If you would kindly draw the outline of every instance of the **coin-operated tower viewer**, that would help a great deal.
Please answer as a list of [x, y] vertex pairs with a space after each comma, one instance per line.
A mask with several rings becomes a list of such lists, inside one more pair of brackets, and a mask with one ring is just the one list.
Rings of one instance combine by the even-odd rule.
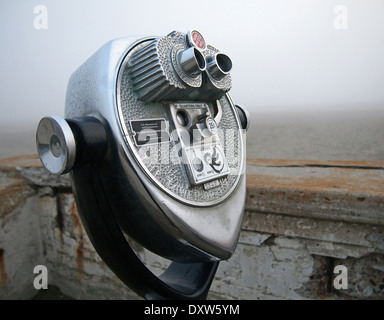
[[[246, 189], [245, 176], [245, 132], [249, 124], [249, 117], [245, 109], [235, 104], [228, 93], [232, 85], [231, 75], [232, 61], [227, 55], [207, 43], [199, 31], [192, 30], [186, 33], [175, 31], [163, 37], [147, 37], [122, 38], [108, 42], [75, 71], [69, 80], [65, 105], [65, 119], [57, 116], [47, 116], [40, 121], [36, 135], [38, 152], [43, 165], [52, 173], [58, 175], [69, 172], [78, 210], [85, 229], [96, 251], [113, 272], [129, 287], [146, 299], [205, 299], [220, 260], [229, 259], [234, 252], [238, 241], [243, 215]], [[162, 275], [156, 276], [142, 263], [130, 246], [131, 239], [159, 256], [169, 259], [171, 263]]]

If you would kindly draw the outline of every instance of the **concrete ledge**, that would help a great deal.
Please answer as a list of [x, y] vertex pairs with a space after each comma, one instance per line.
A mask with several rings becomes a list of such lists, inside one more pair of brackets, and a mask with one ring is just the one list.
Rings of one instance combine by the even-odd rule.
[[[246, 210], [246, 217], [243, 227], [248, 230], [255, 230], [303, 239], [316, 240], [316, 245], [311, 252], [342, 258], [349, 256], [358, 257], [367, 253], [379, 251], [384, 249], [383, 237], [384, 213], [384, 162], [344, 162], [338, 161], [320, 162], [316, 161], [248, 160], [248, 186]], [[335, 245], [333, 251], [323, 242], [329, 242]], [[313, 241], [309, 245], [313, 248]]]
[[[384, 162], [316, 161], [249, 159], [247, 163], [247, 196], [245, 218], [238, 248], [231, 259], [221, 262], [211, 289], [210, 299], [384, 299]], [[109, 270], [95, 252], [79, 220], [68, 176], [54, 177], [43, 170], [36, 154], [0, 160], [0, 227], [0, 299], [29, 299], [38, 292], [33, 286], [33, 267], [40, 264], [47, 266], [49, 273], [49, 284], [59, 287], [62, 292], [77, 299], [135, 299], [139, 298], [122, 284]], [[139, 248], [137, 252], [143, 261], [156, 273], [162, 272], [167, 262]], [[345, 265], [348, 270], [348, 289], [336, 289], [333, 285], [335, 265]]]
[[326, 162], [312, 161], [270, 160], [254, 160], [248, 160], [247, 172], [248, 176], [248, 196], [247, 207], [252, 210], [277, 213], [300, 215], [333, 220], [384, 225], [383, 199], [384, 187], [384, 162], [352, 162], [330, 161]]

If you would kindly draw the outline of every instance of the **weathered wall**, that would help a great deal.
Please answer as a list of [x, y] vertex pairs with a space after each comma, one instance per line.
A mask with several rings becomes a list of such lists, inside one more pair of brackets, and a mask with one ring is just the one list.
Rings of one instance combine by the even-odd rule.
[[[337, 162], [248, 160], [248, 186], [245, 218], [238, 248], [231, 259], [221, 262], [211, 289], [209, 299], [234, 299], [384, 299], [384, 163], [370, 162]], [[34, 155], [0, 161], [0, 299], [29, 299], [38, 293], [33, 286], [34, 277], [33, 270], [36, 265], [45, 265], [48, 270], [49, 286], [57, 286], [65, 294], [78, 299], [135, 299], [139, 298], [120, 282], [95, 253], [80, 222], [67, 176], [54, 177], [46, 173]], [[136, 252], [148, 266], [157, 274], [161, 273], [167, 262], [138, 247]], [[348, 271], [348, 289], [336, 289], [333, 284], [334, 268], [338, 265], [344, 265]]]

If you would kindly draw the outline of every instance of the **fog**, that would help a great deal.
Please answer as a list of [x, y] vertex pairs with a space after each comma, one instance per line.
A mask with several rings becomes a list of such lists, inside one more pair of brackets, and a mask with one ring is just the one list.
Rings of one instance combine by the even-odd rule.
[[[41, 117], [51, 114], [63, 115], [66, 87], [71, 73], [108, 40], [130, 35], [165, 35], [174, 30], [185, 32], [193, 28], [198, 29], [208, 42], [230, 56], [233, 62], [233, 87], [230, 93], [236, 103], [246, 106], [252, 112], [277, 112], [335, 110], [367, 110], [384, 108], [384, 2], [380, 0], [269, 0], [264, 1], [248, 0], [174, 1], [170, 0], [106, 1], [85, 0], [81, 1], [21, 1], [1, 0], [0, 5], [0, 82], [0, 124], [37, 123]], [[35, 8], [42, 4], [46, 9], [46, 28], [39, 28], [39, 12]]]

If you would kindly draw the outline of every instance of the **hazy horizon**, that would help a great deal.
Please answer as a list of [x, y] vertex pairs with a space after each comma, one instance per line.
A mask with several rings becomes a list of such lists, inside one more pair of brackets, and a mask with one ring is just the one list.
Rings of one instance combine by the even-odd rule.
[[[368, 112], [361, 110], [346, 112], [338, 110], [330, 111], [302, 112], [297, 111], [287, 112], [251, 112], [251, 125], [247, 135], [247, 158], [309, 160], [340, 160], [363, 161], [384, 161], [384, 146], [383, 142], [384, 132], [384, 110], [372, 110]], [[29, 122], [24, 124], [1, 126], [0, 131], [0, 159], [20, 155], [36, 153], [35, 140], [35, 131], [38, 123]]]
[[279, 112], [301, 110], [311, 106], [311, 110], [326, 109], [350, 110], [352, 104], [363, 110], [367, 107], [379, 110], [384, 109], [384, 62], [384, 2], [380, 0], [350, 0], [344, 3], [334, 0], [249, 0], [237, 1], [227, 0], [161, 1], [147, 0], [139, 1], [105, 0], [61, 1], [46, 0], [42, 2], [2, 0], [0, 4], [0, 35], [2, 42], [0, 53], [0, 125], [28, 120], [38, 121], [41, 117], [51, 114], [63, 115], [66, 89], [69, 77], [79, 66], [105, 43], [119, 37], [135, 35], [165, 35], [174, 30], [185, 32], [193, 28], [200, 30], [207, 42], [230, 56], [233, 62], [231, 95], [235, 102], [248, 107], [253, 111]]
[[174, 30], [185, 32], [194, 27], [201, 32], [207, 42], [230, 56], [233, 62], [231, 95], [235, 103], [245, 106], [253, 117], [248, 135], [248, 152], [251, 157], [275, 157], [344, 158], [375, 159], [383, 160], [384, 66], [384, 2], [380, 0], [350, 0], [342, 2], [335, 0], [213, 0], [209, 1], [155, 0], [130, 1], [114, 0], [23, 1], [1, 0], [0, 5], [0, 36], [2, 40], [0, 51], [0, 156], [34, 151], [34, 133], [40, 119], [47, 115], [63, 116], [67, 84], [71, 74], [106, 42], [123, 36], [142, 35], [163, 36]]

